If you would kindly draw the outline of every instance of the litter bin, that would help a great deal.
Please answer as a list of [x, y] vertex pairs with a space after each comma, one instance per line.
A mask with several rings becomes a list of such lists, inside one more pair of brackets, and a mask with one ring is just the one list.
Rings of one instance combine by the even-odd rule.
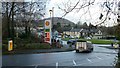
[[8, 51], [12, 51], [13, 49], [13, 40], [10, 38], [9, 37], [8, 44]]

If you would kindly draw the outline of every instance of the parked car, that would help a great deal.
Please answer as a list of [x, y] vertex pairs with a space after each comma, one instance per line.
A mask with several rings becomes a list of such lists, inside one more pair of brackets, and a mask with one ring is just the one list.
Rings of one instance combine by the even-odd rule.
[[87, 37], [84, 39], [93, 39], [91, 37]]
[[59, 35], [55, 38], [57, 42], [59, 40], [60, 41], [61, 40], [61, 36]]
[[75, 37], [73, 36], [69, 36], [70, 39], [71, 37], [71, 39]]
[[69, 41], [68, 39], [67, 44], [71, 44], [74, 45], [75, 44], [77, 40], [73, 39], [70, 40]]

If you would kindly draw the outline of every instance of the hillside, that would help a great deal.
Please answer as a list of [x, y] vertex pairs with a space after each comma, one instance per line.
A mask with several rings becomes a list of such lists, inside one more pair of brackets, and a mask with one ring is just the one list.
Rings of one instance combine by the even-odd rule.
[[[58, 23], [58, 22], [62, 24], [61, 25], [62, 27], [66, 25], [70, 25], [69, 24], [72, 26], [76, 25], [72, 22], [66, 19], [58, 17], [52, 17], [52, 18], [54, 25]], [[36, 26], [40, 25], [44, 25], [44, 21], [47, 20], [52, 19], [50, 18], [45, 18], [47, 19], [39, 20], [39, 22], [35, 23]], [[34, 23], [34, 22], [33, 21], [33, 23]]]

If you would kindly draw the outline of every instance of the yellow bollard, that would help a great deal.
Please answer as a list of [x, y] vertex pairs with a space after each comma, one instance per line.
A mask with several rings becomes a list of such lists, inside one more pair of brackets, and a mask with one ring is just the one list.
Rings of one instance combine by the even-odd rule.
[[116, 43], [114, 44], [114, 48], [118, 48], [119, 45]]

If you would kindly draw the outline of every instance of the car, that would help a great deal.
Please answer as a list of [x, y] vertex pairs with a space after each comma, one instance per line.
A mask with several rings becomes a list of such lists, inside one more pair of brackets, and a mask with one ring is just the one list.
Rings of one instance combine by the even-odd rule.
[[91, 37], [87, 37], [84, 39], [93, 39]]
[[70, 40], [69, 41], [68, 39], [67, 44], [71, 44], [74, 45], [75, 44], [77, 40], [73, 39]]
[[71, 37], [71, 39], [75, 37], [73, 36], [69, 36], [70, 39]]
[[59, 40], [60, 42], [61, 38], [61, 35], [57, 35], [59, 36], [55, 37], [55, 40], [58, 41]]

